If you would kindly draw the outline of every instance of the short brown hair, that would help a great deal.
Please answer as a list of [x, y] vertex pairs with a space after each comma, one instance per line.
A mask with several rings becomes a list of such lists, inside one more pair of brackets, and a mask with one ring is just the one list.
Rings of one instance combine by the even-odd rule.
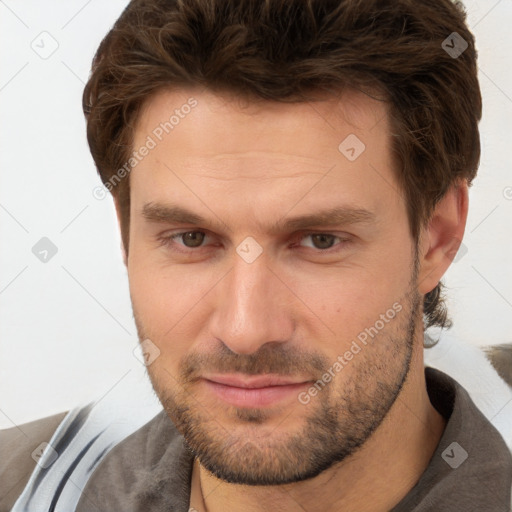
[[[417, 241], [421, 227], [427, 223], [435, 205], [456, 180], [464, 179], [470, 184], [476, 174], [480, 157], [479, 122], [482, 108], [478, 81], [474, 38], [466, 25], [466, 16], [461, 3], [445, 0], [132, 0], [101, 43], [93, 60], [92, 73], [83, 93], [83, 108], [87, 121], [87, 138], [97, 169], [105, 186], [130, 157], [135, 126], [143, 104], [159, 90], [173, 88], [197, 86], [263, 100], [295, 102], [304, 101], [312, 91], [339, 91], [347, 87], [382, 91], [389, 107], [393, 155], [396, 159], [396, 177], [405, 197], [412, 237]], [[450, 326], [439, 283], [424, 299], [425, 326]], [[128, 178], [111, 190], [120, 205], [122, 239], [127, 253], [129, 241], [130, 188]], [[468, 46], [458, 57], [444, 49], [455, 46], [454, 37]]]

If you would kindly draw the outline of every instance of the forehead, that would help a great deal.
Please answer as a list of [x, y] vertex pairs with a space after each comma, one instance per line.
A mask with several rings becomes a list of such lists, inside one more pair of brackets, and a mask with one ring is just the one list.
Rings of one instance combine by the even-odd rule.
[[279, 202], [283, 209], [299, 203], [298, 214], [317, 208], [320, 199], [323, 208], [333, 208], [342, 205], [360, 206], [378, 213], [377, 203], [384, 209], [382, 190], [389, 197], [395, 186], [390, 155], [390, 139], [386, 104], [357, 91], [346, 91], [341, 96], [300, 103], [283, 103], [264, 101], [252, 102], [225, 94], [219, 95], [206, 90], [191, 89], [159, 92], [145, 104], [137, 123], [134, 139], [134, 149], [142, 148], [150, 138], [155, 145], [130, 173], [133, 203], [195, 200], [203, 210], [208, 196], [217, 203], [214, 209], [218, 212], [235, 208], [246, 216], [268, 211], [270, 201], [277, 208]]
[[[235, 154], [240, 152], [257, 151], [276, 152], [288, 146], [293, 147], [293, 153], [306, 158], [313, 154], [317, 157], [319, 150], [328, 149], [327, 155], [338, 157], [338, 144], [350, 133], [362, 134], [366, 142], [376, 145], [381, 137], [388, 133], [387, 103], [373, 98], [361, 92], [349, 89], [335, 96], [317, 95], [315, 101], [295, 102], [284, 102], [242, 99], [238, 96], [196, 89], [161, 90], [146, 101], [142, 109], [136, 127], [134, 141], [136, 148], [149, 133], [168, 142], [175, 141], [174, 153], [179, 156], [183, 147], [179, 143], [187, 137], [187, 149], [193, 145], [197, 154], [216, 155], [221, 151]], [[196, 137], [189, 137], [191, 124]], [[379, 125], [381, 130], [374, 130]], [[277, 132], [280, 138], [275, 138]]]

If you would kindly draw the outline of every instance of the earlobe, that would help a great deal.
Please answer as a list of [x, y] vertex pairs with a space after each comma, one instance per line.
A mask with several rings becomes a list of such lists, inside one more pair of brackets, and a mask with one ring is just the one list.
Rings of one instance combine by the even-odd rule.
[[125, 248], [123, 243], [121, 239], [120, 247], [121, 247], [123, 262], [123, 263], [126, 268], [128, 264], [127, 260], [127, 256]]
[[121, 235], [121, 248], [124, 266], [127, 267], [127, 256], [125, 247], [122, 238], [121, 220], [122, 218], [121, 213], [121, 209], [119, 204], [119, 200], [117, 196], [114, 196], [114, 203], [116, 211], [116, 215], [118, 224], [119, 232]]
[[427, 227], [423, 229], [420, 240], [418, 257], [419, 261], [418, 292], [424, 295], [429, 292], [437, 285], [455, 257], [462, 242], [467, 218], [468, 204], [468, 185], [464, 179], [453, 184], [436, 206]]

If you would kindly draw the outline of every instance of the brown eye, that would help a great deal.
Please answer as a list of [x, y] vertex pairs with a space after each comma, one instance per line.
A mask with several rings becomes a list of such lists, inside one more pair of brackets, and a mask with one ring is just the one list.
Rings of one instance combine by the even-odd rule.
[[205, 233], [198, 231], [192, 231], [190, 232], [186, 232], [179, 235], [182, 239], [183, 243], [186, 247], [199, 247], [203, 242], [205, 237]]
[[313, 243], [317, 249], [328, 249], [332, 247], [337, 237], [333, 235], [327, 234], [313, 234], [308, 236], [310, 236]]

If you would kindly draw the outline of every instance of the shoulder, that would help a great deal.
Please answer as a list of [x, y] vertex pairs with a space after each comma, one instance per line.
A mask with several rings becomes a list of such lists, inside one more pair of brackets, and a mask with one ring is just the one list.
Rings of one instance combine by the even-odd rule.
[[28, 482], [30, 476], [36, 465], [36, 455], [41, 443], [48, 442], [67, 413], [64, 412], [27, 423], [8, 429], [0, 430], [0, 473], [0, 511], [10, 510]]
[[501, 378], [510, 386], [512, 386], [512, 344], [503, 344], [501, 345], [494, 345], [486, 347], [484, 350], [487, 357]]
[[[95, 504], [101, 504], [102, 510], [126, 510], [130, 509], [143, 510], [148, 509], [150, 504], [154, 510], [188, 510], [188, 505], [193, 456], [186, 446], [183, 438], [178, 432], [166, 413], [163, 411], [148, 423], [115, 446], [101, 462], [87, 483], [77, 507], [77, 512], [99, 510]], [[94, 503], [88, 497], [94, 496]]]

